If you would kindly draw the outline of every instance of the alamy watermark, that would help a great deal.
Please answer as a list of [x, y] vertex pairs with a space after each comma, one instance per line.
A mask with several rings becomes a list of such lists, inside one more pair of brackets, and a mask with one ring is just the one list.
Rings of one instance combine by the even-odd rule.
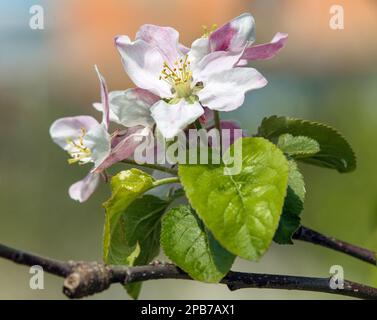
[[[223, 129], [220, 131], [215, 128], [210, 130], [200, 129], [190, 129], [186, 132], [180, 132], [173, 140], [158, 139], [146, 139], [135, 149], [134, 156], [134, 160], [139, 164], [168, 164], [172, 165], [181, 164], [224, 164], [224, 175], [235, 175], [240, 173], [242, 169], [242, 142], [237, 140], [242, 137], [242, 129]], [[229, 146], [233, 144], [231, 148]]]
[[330, 18], [329, 23], [329, 27], [333, 30], [343, 30], [344, 28], [344, 9], [342, 5], [332, 5], [329, 10]]
[[29, 27], [33, 30], [44, 30], [44, 10], [42, 6], [40, 5], [34, 5], [30, 7], [29, 12], [31, 16], [30, 15], [29, 23]]
[[331, 265], [329, 272], [331, 275], [329, 283], [330, 288], [334, 290], [340, 289], [344, 289], [344, 270], [342, 266], [338, 265], [333, 265], [332, 267]]
[[30, 267], [29, 273], [32, 274], [32, 275], [29, 281], [29, 287], [33, 290], [43, 290], [44, 288], [44, 272], [43, 267], [42, 267], [38, 265], [33, 265], [35, 266]]

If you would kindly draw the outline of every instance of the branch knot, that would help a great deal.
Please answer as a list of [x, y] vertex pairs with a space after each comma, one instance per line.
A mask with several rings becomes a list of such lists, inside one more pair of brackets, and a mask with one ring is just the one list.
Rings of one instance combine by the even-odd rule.
[[79, 262], [69, 261], [68, 263], [71, 269], [70, 274], [65, 278], [63, 289], [63, 293], [70, 298], [80, 298], [97, 293], [101, 292], [109, 288], [111, 284], [112, 277], [112, 273], [111, 269], [104, 265], [100, 263], [96, 262]]

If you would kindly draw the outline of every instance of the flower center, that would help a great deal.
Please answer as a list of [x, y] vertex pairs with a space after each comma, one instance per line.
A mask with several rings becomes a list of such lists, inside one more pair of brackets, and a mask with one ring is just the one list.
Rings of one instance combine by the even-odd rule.
[[79, 137], [76, 141], [70, 138], [67, 139], [67, 143], [71, 146], [70, 150], [68, 152], [71, 157], [68, 161], [69, 164], [77, 163], [82, 164], [87, 163], [91, 154], [91, 150], [87, 147], [85, 147], [84, 142], [84, 138], [87, 132], [86, 128], [81, 128], [81, 133]]
[[192, 94], [191, 81], [192, 77], [192, 73], [190, 69], [190, 62], [187, 55], [182, 58], [174, 62], [174, 67], [169, 66], [167, 62], [164, 62], [164, 66], [159, 79], [163, 80], [169, 84], [172, 88], [174, 93], [175, 93], [177, 98], [188, 98]]

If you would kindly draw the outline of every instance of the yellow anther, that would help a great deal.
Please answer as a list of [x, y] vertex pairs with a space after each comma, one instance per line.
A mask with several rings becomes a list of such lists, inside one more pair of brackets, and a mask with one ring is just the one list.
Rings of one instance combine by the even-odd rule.
[[178, 60], [173, 63], [176, 67], [170, 67], [167, 62], [164, 62], [163, 69], [161, 73], [160, 79], [165, 81], [174, 88], [178, 85], [184, 83], [186, 83], [190, 81], [192, 76], [192, 72], [189, 69], [189, 63], [187, 54], [186, 56]]
[[212, 33], [218, 28], [218, 25], [216, 24], [212, 24], [212, 25], [209, 29], [206, 25], [202, 25], [203, 31], [202, 39], [203, 38], [208, 38], [211, 34]]
[[72, 146], [72, 150], [68, 151], [71, 157], [68, 161], [69, 164], [77, 163], [77, 162], [81, 164], [84, 163], [83, 160], [88, 158], [91, 154], [91, 150], [87, 147], [85, 147], [84, 142], [84, 138], [87, 132], [86, 128], [81, 128], [81, 134], [75, 142], [72, 138], [67, 138], [67, 143]]

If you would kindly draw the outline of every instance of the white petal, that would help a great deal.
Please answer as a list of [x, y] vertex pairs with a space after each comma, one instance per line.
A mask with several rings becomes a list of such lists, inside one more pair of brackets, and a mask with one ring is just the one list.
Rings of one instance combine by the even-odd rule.
[[202, 59], [198, 62], [193, 64], [192, 66], [194, 82], [205, 82], [211, 75], [219, 73], [226, 70], [232, 69], [238, 62], [244, 51], [238, 52], [215, 51], [207, 55]]
[[213, 110], [224, 111], [230, 111], [236, 109], [242, 105], [244, 101], [246, 92], [252, 90], [264, 87], [267, 83], [267, 80], [256, 70], [252, 68], [233, 68], [235, 69], [228, 70], [215, 74], [210, 77], [202, 90], [198, 92], [199, 99], [202, 104], [203, 105]]
[[196, 63], [199, 61], [206, 55], [210, 52], [209, 45], [209, 39], [207, 38], [201, 38], [197, 39], [192, 43], [190, 51], [188, 52], [189, 60], [192, 63]]
[[[109, 93], [110, 113], [110, 121], [111, 121], [129, 128], [136, 126], [150, 127], [154, 125], [154, 121], [150, 113], [150, 107], [160, 98], [146, 90], [138, 88], [134, 88], [123, 91], [113, 91]], [[104, 106], [100, 103], [94, 103], [93, 106], [97, 111], [102, 111]]]
[[162, 100], [153, 105], [151, 109], [152, 113], [152, 116], [156, 122], [158, 128], [166, 139], [174, 138], [181, 130], [185, 129], [188, 125], [192, 123], [202, 115], [204, 111], [200, 104], [197, 102], [190, 104], [183, 99], [182, 99], [176, 104], [169, 104]]
[[90, 149], [91, 153], [90, 157], [94, 163], [95, 167], [99, 166], [110, 153], [111, 149], [111, 137], [106, 128], [104, 124], [100, 124], [88, 131], [84, 138], [83, 142], [84, 146]]
[[50, 135], [53, 141], [65, 150], [68, 150], [70, 145], [67, 143], [67, 139], [77, 140], [82, 134], [82, 129], [88, 131], [97, 126], [98, 126], [97, 120], [90, 116], [77, 116], [73, 117], [67, 117], [58, 119], [51, 125], [50, 130]]
[[190, 48], [189, 48], [184, 45], [180, 43], [179, 42], [178, 48], [179, 46], [179, 51], [184, 55], [188, 54], [190, 50]]
[[78, 181], [70, 186], [69, 191], [69, 196], [74, 200], [76, 200], [80, 202], [85, 202], [93, 193], [97, 187], [99, 183], [100, 177], [100, 175], [96, 173], [90, 173], [82, 180]]
[[122, 58], [123, 65], [127, 73], [136, 86], [140, 88], [145, 89], [161, 97], [171, 97], [171, 88], [167, 83], [159, 79], [163, 68], [164, 59], [159, 49], [140, 39], [133, 42], [126, 36], [120, 36], [116, 38], [116, 44]]
[[179, 33], [174, 29], [170, 27], [163, 27], [154, 25], [146, 24], [141, 27], [137, 33], [136, 38], [145, 41], [153, 47], [157, 47], [163, 55], [164, 59], [172, 65], [175, 61], [179, 59], [182, 54], [179, 48]]
[[128, 127], [140, 126], [149, 127], [153, 126], [154, 121], [151, 115], [150, 108], [159, 98], [145, 90], [141, 89], [129, 89], [122, 92], [113, 93], [110, 97], [110, 106], [112, 113], [116, 119], [117, 123], [122, 125]]
[[[109, 118], [110, 122], [115, 122], [116, 124], [118, 120], [116, 115], [113, 112], [110, 106]], [[94, 103], [92, 105], [94, 108], [95, 109], [100, 112], [103, 112], [103, 104], [98, 102]], [[121, 94], [125, 91], [111, 91], [113, 92], [109, 92], [109, 100], [110, 100], [112, 95], [115, 94]]]

